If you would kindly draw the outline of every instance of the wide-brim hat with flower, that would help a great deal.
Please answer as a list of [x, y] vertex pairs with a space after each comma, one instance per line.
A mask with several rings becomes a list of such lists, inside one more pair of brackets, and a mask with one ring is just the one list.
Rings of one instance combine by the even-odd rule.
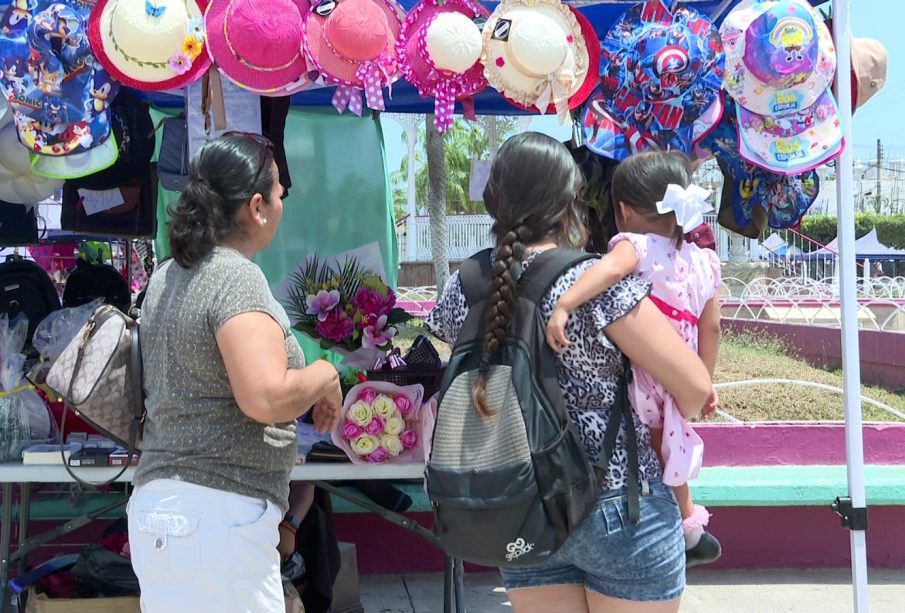
[[404, 14], [400, 6], [393, 0], [319, 0], [304, 19], [304, 49], [312, 69], [318, 71], [328, 83], [338, 85], [332, 101], [335, 108], [342, 113], [347, 107], [359, 116], [363, 112], [358, 90], [363, 90], [368, 108], [385, 111], [382, 89], [396, 81], [400, 73], [396, 42], [401, 32]]
[[204, 19], [208, 40], [208, 53], [224, 75], [238, 85], [256, 90], [278, 90], [303, 79], [307, 82], [308, 66], [302, 49], [303, 39], [302, 20], [311, 7], [307, 0], [217, 0], [207, 8]]
[[813, 105], [832, 83], [836, 65], [836, 52], [829, 30], [816, 10], [805, 0], [780, 0], [776, 2], [764, 2], [747, 0], [731, 11], [726, 17], [720, 29], [726, 55], [725, 89], [742, 106], [760, 115], [775, 115], [801, 111]]
[[498, 5], [485, 24], [483, 31], [483, 49], [481, 59], [488, 82], [513, 104], [526, 109], [537, 109], [540, 113], [555, 112], [563, 124], [571, 123], [570, 110], [579, 107], [593, 91], [596, 84], [599, 65], [599, 42], [589, 22], [576, 10], [557, 0], [506, 0]]
[[451, 126], [455, 100], [463, 100], [463, 110], [466, 116], [474, 116], [473, 101], [469, 103], [470, 97], [484, 89], [487, 83], [480, 60], [482, 45], [481, 31], [475, 20], [490, 15], [485, 8], [473, 0], [421, 0], [406, 17], [400, 37], [397, 42], [397, 52], [401, 60], [401, 70], [407, 81], [416, 87], [420, 95], [435, 98], [435, 124], [440, 132]]
[[88, 32], [91, 45], [99, 62], [118, 81], [135, 89], [157, 91], [182, 88], [197, 80], [209, 69], [211, 62], [205, 50], [206, 38], [203, 16], [209, 0], [98, 0], [90, 17]]

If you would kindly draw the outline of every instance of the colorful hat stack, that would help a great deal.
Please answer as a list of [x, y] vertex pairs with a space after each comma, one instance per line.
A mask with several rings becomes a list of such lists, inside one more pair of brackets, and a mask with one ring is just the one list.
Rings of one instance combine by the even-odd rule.
[[312, 69], [317, 70], [327, 83], [338, 85], [331, 102], [340, 114], [347, 108], [357, 115], [363, 114], [360, 93], [364, 93], [367, 107], [383, 111], [385, 107], [382, 90], [399, 78], [399, 59], [395, 46], [401, 32], [404, 13], [395, 0], [319, 0], [303, 20], [304, 50]]
[[480, 60], [482, 45], [481, 31], [475, 20], [489, 15], [486, 9], [473, 0], [421, 0], [407, 16], [397, 43], [397, 53], [401, 59], [401, 70], [406, 79], [416, 87], [420, 95], [435, 98], [435, 124], [441, 133], [451, 126], [455, 100], [462, 100], [465, 116], [474, 117], [473, 95], [484, 89], [487, 83]]
[[88, 37], [99, 62], [113, 78], [125, 85], [139, 90], [160, 91], [185, 87], [200, 78], [210, 67], [210, 60], [205, 50], [206, 38], [203, 16], [209, 0], [98, 0], [89, 20]]
[[774, 2], [747, 0], [728, 14], [720, 30], [726, 53], [726, 71], [724, 87], [737, 103], [740, 153], [748, 161], [776, 173], [794, 175], [815, 168], [838, 156], [843, 146], [843, 132], [836, 104], [830, 89], [836, 66], [835, 48], [828, 29], [816, 11], [805, 0], [781, 0]]
[[19, 12], [16, 27], [0, 30], [0, 55], [4, 56], [5, 68], [1, 77], [3, 88], [12, 108], [20, 142], [32, 152], [31, 167], [36, 174], [59, 179], [83, 176], [110, 166], [117, 159], [117, 147], [111, 134], [109, 105], [120, 87], [95, 60], [86, 35], [88, 19], [93, 3], [72, 1], [67, 4], [40, 0], [26, 8], [12, 7]]
[[[690, 153], [695, 139], [694, 123], [699, 122], [698, 133], [707, 131], [720, 117], [719, 93], [723, 75], [723, 51], [717, 31], [708, 18], [687, 7], [670, 10], [663, 0], [648, 0], [629, 9], [612, 27], [602, 42], [600, 86], [587, 105], [583, 120], [584, 140], [590, 150], [618, 160], [638, 151], [675, 149]], [[700, 126], [702, 116], [714, 122], [708, 126]]]
[[720, 208], [719, 221], [727, 228], [753, 238], [759, 237], [765, 223], [774, 228], [781, 229], [795, 226], [815, 201], [819, 192], [819, 177], [813, 169], [797, 175], [786, 175], [773, 173], [745, 161], [739, 153], [738, 128], [735, 103], [731, 100], [726, 100], [726, 109], [721, 122], [701, 142], [701, 147], [710, 150], [716, 157], [725, 178], [723, 196]]
[[599, 43], [593, 28], [584, 16], [559, 0], [503, 0], [490, 16], [483, 29], [483, 50], [481, 60], [484, 66], [484, 74], [491, 85], [513, 104], [528, 109], [536, 108], [541, 113], [556, 112], [562, 124], [571, 124], [570, 110], [582, 105], [593, 90], [599, 66]]
[[235, 84], [260, 94], [272, 96], [285, 95], [303, 89], [311, 83], [308, 77], [308, 65], [303, 52], [303, 18], [311, 9], [308, 0], [268, 0], [266, 7], [254, 0], [219, 0], [211, 3], [204, 15], [204, 24], [208, 34], [208, 52], [222, 74]]

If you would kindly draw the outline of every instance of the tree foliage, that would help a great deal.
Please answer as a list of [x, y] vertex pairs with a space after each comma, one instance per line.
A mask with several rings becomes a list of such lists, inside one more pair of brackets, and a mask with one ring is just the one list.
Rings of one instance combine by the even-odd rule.
[[[898, 249], [905, 249], [905, 215], [879, 215], [875, 213], [855, 213], [855, 234], [857, 239], [867, 235], [875, 226], [877, 230], [877, 237], [881, 244]], [[800, 230], [804, 234], [824, 245], [832, 241], [837, 236], [837, 217], [824, 215], [808, 215], [803, 219]], [[808, 251], [816, 249], [816, 245], [805, 245], [804, 249]]]
[[[457, 117], [452, 127], [444, 133], [444, 146], [446, 173], [446, 214], [483, 213], [485, 209], [482, 202], [469, 200], [469, 184], [472, 159], [490, 159], [490, 141], [482, 123], [473, 123]], [[415, 150], [416, 162], [416, 200], [419, 214], [426, 214], [429, 194], [428, 170], [426, 162], [426, 130], [423, 125], [419, 128]], [[394, 187], [394, 209], [397, 219], [401, 219], [407, 211], [408, 153], [402, 159], [399, 169], [392, 173], [391, 182]], [[497, 117], [497, 132], [499, 145], [519, 130], [513, 117]], [[405, 133], [401, 136], [405, 143]]]

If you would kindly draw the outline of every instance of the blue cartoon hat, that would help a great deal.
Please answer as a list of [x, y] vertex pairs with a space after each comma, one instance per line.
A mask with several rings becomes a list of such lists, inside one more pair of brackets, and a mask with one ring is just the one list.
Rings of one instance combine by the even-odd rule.
[[617, 20], [601, 43], [600, 86], [587, 105], [583, 122], [587, 147], [602, 155], [621, 160], [636, 151], [677, 149], [690, 153], [694, 140], [694, 123], [710, 108], [718, 97], [723, 75], [723, 54], [718, 32], [710, 20], [693, 9], [685, 7], [670, 9], [670, 0], [648, 0], [629, 9]]
[[108, 167], [117, 160], [117, 147], [111, 132], [109, 107], [119, 87], [95, 60], [86, 35], [86, 24], [94, 3], [83, 0], [13, 0], [14, 8], [8, 9], [0, 20], [0, 24], [11, 23], [7, 15], [12, 10], [15, 17], [14, 27], [0, 26], [0, 54], [5, 59], [0, 84], [13, 109], [20, 143], [31, 151], [33, 172], [45, 176], [64, 179], [84, 176]]
[[[726, 109], [719, 125], [702, 139], [700, 146], [710, 151], [716, 156], [727, 184], [731, 184], [731, 189], [724, 190], [721, 211], [731, 207], [735, 227], [729, 229], [744, 228], [755, 224], [758, 217], [756, 208], [760, 207], [766, 213], [768, 226], [778, 229], [796, 226], [816, 199], [819, 192], [819, 177], [813, 170], [796, 175], [784, 175], [770, 172], [748, 162], [740, 155], [737, 120], [735, 103], [726, 95], [724, 102]], [[721, 214], [721, 223], [725, 216]]]

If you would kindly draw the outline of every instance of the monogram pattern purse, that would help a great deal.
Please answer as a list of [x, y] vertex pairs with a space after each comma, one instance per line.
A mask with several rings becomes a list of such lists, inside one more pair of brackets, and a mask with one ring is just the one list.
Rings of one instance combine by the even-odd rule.
[[123, 468], [127, 468], [139, 447], [144, 416], [141, 357], [138, 324], [113, 306], [101, 305], [67, 346], [51, 368], [47, 377], [47, 384], [62, 397], [66, 405], [63, 420], [64, 430], [66, 411], [74, 410], [79, 417], [104, 434], [129, 450], [129, 458]]

